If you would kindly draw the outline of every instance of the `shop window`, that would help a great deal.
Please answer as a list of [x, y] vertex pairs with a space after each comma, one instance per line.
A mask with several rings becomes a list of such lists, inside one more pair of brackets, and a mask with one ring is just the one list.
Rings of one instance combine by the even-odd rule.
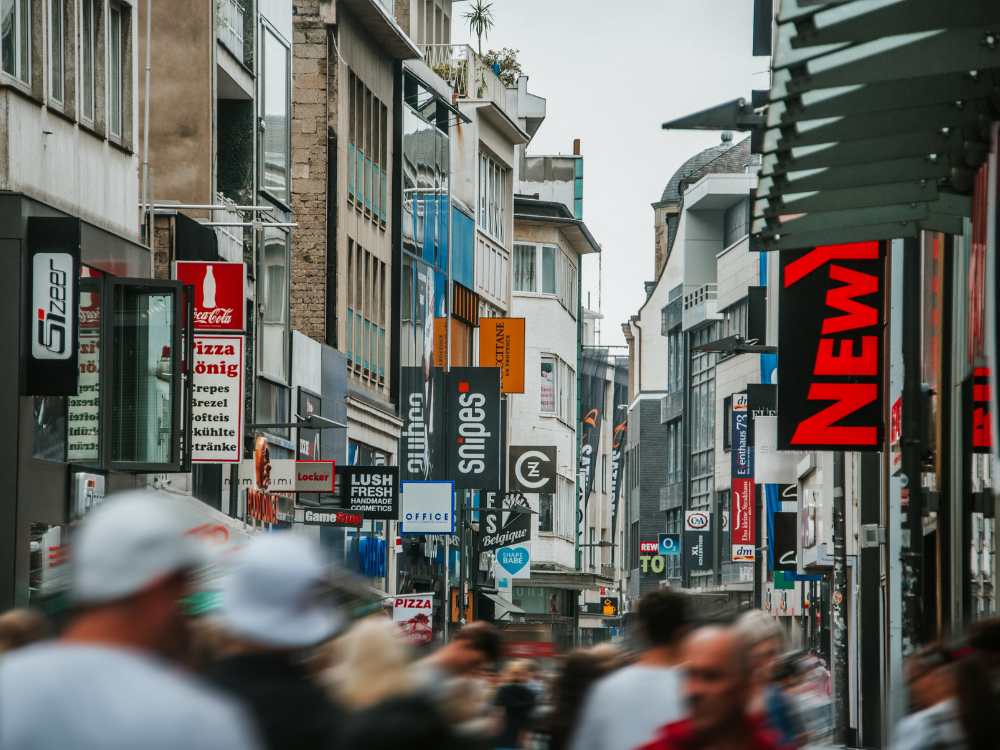
[[[256, 415], [255, 422], [262, 424], [280, 424], [289, 423], [289, 389], [282, 385], [260, 377], [257, 381], [257, 388], [255, 408]], [[289, 439], [289, 430], [285, 428], [267, 428], [268, 433]]]

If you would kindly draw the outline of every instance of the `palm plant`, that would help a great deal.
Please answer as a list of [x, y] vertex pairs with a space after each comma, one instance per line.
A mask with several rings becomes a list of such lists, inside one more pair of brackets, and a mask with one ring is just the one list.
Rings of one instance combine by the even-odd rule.
[[478, 54], [482, 58], [482, 40], [484, 36], [488, 37], [488, 33], [494, 27], [494, 20], [491, 8], [493, 2], [487, 2], [483, 0], [474, 0], [470, 10], [464, 14], [464, 18], [468, 21], [469, 25], [470, 31], [476, 35], [478, 40]]

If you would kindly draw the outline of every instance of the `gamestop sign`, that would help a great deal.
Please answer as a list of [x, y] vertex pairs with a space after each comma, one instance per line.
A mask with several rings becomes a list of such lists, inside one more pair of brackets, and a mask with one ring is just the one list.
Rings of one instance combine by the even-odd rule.
[[884, 244], [874, 241], [781, 252], [779, 312], [778, 403], [778, 448], [782, 450], [823, 450], [880, 451], [883, 439], [883, 398]]
[[446, 396], [449, 451], [449, 474], [459, 489], [495, 489], [500, 487], [500, 370], [496, 368], [454, 367], [447, 375]]
[[177, 280], [194, 288], [194, 329], [200, 332], [242, 332], [245, 328], [245, 301], [246, 269], [244, 263], [192, 261], [177, 261], [174, 265], [174, 275]]

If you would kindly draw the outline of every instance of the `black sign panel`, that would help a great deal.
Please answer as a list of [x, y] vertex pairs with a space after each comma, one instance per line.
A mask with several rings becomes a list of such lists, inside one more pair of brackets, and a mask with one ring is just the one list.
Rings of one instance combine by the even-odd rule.
[[337, 472], [345, 510], [360, 513], [367, 519], [399, 520], [399, 490], [398, 467], [390, 466], [337, 466]]
[[78, 353], [80, 254], [80, 223], [78, 219], [58, 217], [28, 217], [25, 299], [27, 303], [23, 328], [24, 376], [22, 380], [24, 395], [76, 395], [78, 387]]
[[578, 510], [578, 515], [582, 514], [593, 490], [599, 453], [605, 405], [606, 374], [608, 370], [607, 361], [608, 349], [589, 349], [583, 351], [580, 384], [581, 406], [582, 412], [579, 475], [584, 478], [583, 507]]
[[798, 513], [785, 511], [773, 513], [773, 522], [774, 538], [772, 542], [774, 549], [774, 569], [784, 571], [797, 571], [797, 565]]
[[688, 570], [694, 572], [706, 571], [714, 569], [715, 563], [715, 549], [712, 533], [712, 515], [710, 511], [690, 510], [685, 512], [685, 521], [683, 539], [683, 553], [686, 557]]
[[513, 492], [534, 493], [554, 493], [556, 489], [557, 448], [553, 446], [511, 446], [508, 467], [508, 489]]
[[400, 386], [400, 410], [403, 423], [399, 446], [399, 467], [401, 480], [417, 480], [448, 479], [445, 461], [446, 455], [443, 442], [444, 430], [444, 373], [436, 368], [402, 367]]
[[753, 345], [764, 345], [766, 337], [766, 287], [752, 286], [748, 288], [748, 314], [746, 343]]
[[619, 598], [607, 596], [601, 598], [600, 602], [585, 602], [582, 608], [582, 613], [590, 615], [598, 615], [606, 617], [617, 617], [619, 614]]
[[480, 510], [480, 531], [479, 542], [481, 551], [486, 551], [530, 541], [531, 537], [531, 513], [515, 509], [508, 512]]
[[883, 437], [883, 393], [884, 244], [873, 241], [782, 252], [779, 291], [778, 421], [778, 448], [785, 450], [828, 450], [875, 451], [881, 448]]
[[454, 480], [456, 489], [490, 489], [501, 485], [500, 462], [501, 431], [500, 426], [500, 368], [461, 367], [452, 369], [446, 376], [446, 395], [448, 430], [448, 478]]

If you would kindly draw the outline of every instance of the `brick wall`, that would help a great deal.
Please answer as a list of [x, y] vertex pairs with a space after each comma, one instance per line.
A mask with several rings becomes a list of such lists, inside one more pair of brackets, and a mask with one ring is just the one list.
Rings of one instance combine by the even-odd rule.
[[291, 134], [292, 160], [292, 208], [298, 225], [293, 233], [291, 280], [291, 327], [319, 341], [326, 341], [326, 292], [328, 92], [336, 82], [327, 80], [327, 29], [319, 14], [319, 0], [298, 0], [294, 20], [293, 45], [292, 130]]

